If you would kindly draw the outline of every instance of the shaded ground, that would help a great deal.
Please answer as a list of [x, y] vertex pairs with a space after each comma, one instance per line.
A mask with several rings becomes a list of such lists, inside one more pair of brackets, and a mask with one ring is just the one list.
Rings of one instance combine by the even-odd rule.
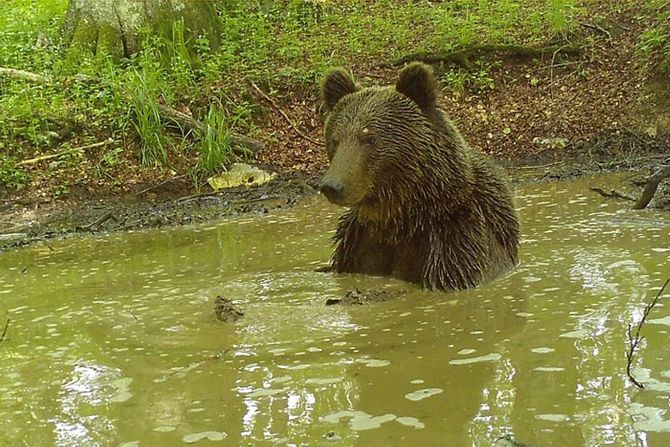
[[[578, 35], [561, 37], [563, 42], [579, 41], [584, 45], [584, 54], [568, 56], [553, 53], [530, 59], [497, 52], [482, 55], [481, 61], [489, 67], [490, 85], [483, 89], [466, 88], [458, 92], [446, 87], [440, 101], [471, 145], [489, 154], [506, 167], [515, 181], [554, 180], [606, 170], [629, 169], [646, 176], [658, 165], [670, 162], [670, 96], [666, 82], [650, 78], [649, 72], [635, 62], [635, 44], [642, 25], [636, 16], [634, 4], [598, 23], [583, 22]], [[291, 205], [302, 194], [311, 193], [328, 161], [321, 144], [322, 120], [316, 86], [306, 91], [278, 89], [271, 103], [250, 86], [249, 91], [238, 94], [255, 98], [264, 111], [258, 125], [267, 146], [256, 162], [279, 173], [281, 180], [257, 189], [238, 189], [218, 194], [195, 192], [191, 179], [166, 170], [141, 170], [123, 163], [94, 182], [90, 173], [95, 167], [81, 163], [81, 179], [91, 178], [81, 189], [70, 191], [66, 200], [55, 200], [40, 183], [0, 202], [0, 250], [21, 246], [39, 240], [71, 234], [122, 230], [197, 222], [245, 212], [263, 212]], [[394, 81], [398, 68], [378, 63], [374, 65], [350, 67], [362, 85], [388, 84]], [[452, 62], [434, 65], [444, 81], [449, 69], [458, 68]], [[38, 165], [33, 169], [47, 169]]]

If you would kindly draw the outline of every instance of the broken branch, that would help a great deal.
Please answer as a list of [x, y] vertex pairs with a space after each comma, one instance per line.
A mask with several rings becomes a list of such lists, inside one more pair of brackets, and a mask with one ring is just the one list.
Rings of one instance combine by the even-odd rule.
[[599, 194], [607, 198], [613, 198], [626, 200], [633, 201], [637, 201], [634, 198], [620, 193], [615, 190], [611, 190], [610, 192], [607, 192], [600, 188], [596, 187], [591, 187], [590, 190]]
[[645, 209], [654, 196], [661, 181], [670, 176], [670, 165], [666, 165], [660, 167], [653, 175], [648, 178], [642, 194], [633, 207], [633, 209]]
[[641, 329], [651, 311], [658, 302], [670, 280], [670, 279], [667, 279], [655, 297], [645, 308], [641, 319], [638, 324], [634, 337], [632, 334], [632, 328], [629, 323], [627, 332], [629, 341], [629, 349], [626, 354], [627, 360], [627, 374], [632, 383], [636, 385], [639, 388], [644, 388], [644, 385], [637, 381], [633, 376], [631, 371], [634, 355], [642, 339], [640, 335]]
[[598, 25], [584, 22], [580, 22], [579, 24], [583, 27], [591, 29], [599, 33], [604, 35], [609, 40], [611, 39], [611, 35], [609, 31], [605, 29]]
[[93, 222], [87, 225], [77, 227], [78, 230], [83, 231], [91, 231], [95, 227], [97, 227], [103, 224], [108, 220], [113, 220], [118, 223], [118, 218], [111, 212], [107, 212]]

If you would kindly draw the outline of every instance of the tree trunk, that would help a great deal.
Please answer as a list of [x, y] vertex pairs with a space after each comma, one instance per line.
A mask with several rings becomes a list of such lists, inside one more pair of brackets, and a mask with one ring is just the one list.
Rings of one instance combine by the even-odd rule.
[[115, 60], [132, 55], [140, 49], [141, 43], [140, 33], [145, 29], [155, 34], [173, 38], [173, 24], [180, 19], [184, 22], [184, 40], [191, 43], [195, 37], [202, 36], [206, 37], [212, 49], [217, 49], [219, 42], [219, 24], [213, 2], [198, 0], [69, 0], [63, 31], [70, 44], [70, 55], [75, 58], [81, 52], [92, 54], [110, 54]]

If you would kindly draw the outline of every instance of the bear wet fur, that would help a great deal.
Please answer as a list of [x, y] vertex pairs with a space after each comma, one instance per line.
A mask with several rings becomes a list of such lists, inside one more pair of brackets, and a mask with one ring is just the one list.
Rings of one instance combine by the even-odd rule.
[[438, 89], [431, 67], [415, 62], [402, 70], [394, 86], [361, 88], [345, 70], [337, 69], [327, 74], [322, 84], [322, 98], [327, 111], [325, 137], [330, 165], [320, 184], [321, 192], [332, 202], [350, 209], [341, 217], [334, 240], [337, 245], [330, 264], [333, 271], [392, 276], [431, 289], [448, 290], [469, 288], [496, 277], [512, 269], [517, 261], [519, 225], [510, 190], [501, 172], [483, 155], [471, 149], [437, 103]]

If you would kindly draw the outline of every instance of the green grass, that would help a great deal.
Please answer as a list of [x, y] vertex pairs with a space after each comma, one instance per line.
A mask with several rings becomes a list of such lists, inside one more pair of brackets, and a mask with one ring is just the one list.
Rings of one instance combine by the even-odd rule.
[[653, 20], [653, 24], [643, 32], [638, 43], [638, 51], [644, 61], [649, 69], [659, 75], [670, 75], [670, 2], [659, 0], [650, 0], [645, 6], [647, 13], [652, 15]]
[[233, 158], [233, 150], [231, 142], [231, 133], [226, 116], [222, 112], [215, 107], [211, 106], [203, 122], [206, 127], [206, 131], [202, 136], [198, 145], [198, 150], [200, 154], [200, 159], [197, 165], [205, 172], [211, 174], [224, 169], [226, 164]]

